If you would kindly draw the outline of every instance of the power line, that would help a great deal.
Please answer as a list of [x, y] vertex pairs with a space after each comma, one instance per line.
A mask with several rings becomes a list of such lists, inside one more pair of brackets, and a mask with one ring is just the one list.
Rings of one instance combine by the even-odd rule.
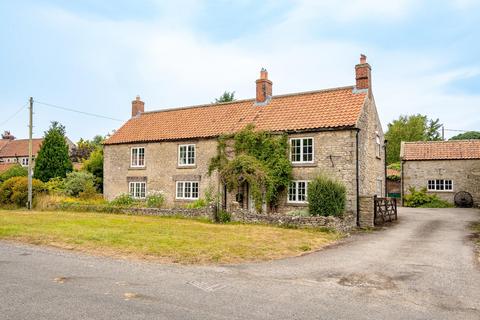
[[29, 104], [27, 103], [24, 105], [8, 118], [2, 122], [1, 121], [0, 126], [2, 126], [7, 123], [12, 119], [25, 108]]
[[63, 110], [73, 112], [90, 116], [100, 118], [111, 120], [115, 121], [124, 122], [124, 120], [114, 118], [106, 116], [93, 113], [86, 112], [71, 108], [61, 106], [48, 103], [35, 100], [34, 102], [38, 104], [47, 106]]

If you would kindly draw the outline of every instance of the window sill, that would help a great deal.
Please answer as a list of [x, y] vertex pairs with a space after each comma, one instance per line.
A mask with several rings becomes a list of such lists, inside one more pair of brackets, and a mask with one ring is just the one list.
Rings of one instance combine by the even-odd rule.
[[177, 198], [173, 201], [176, 203], [188, 203], [193, 202], [198, 200], [200, 198], [190, 199], [179, 199]]
[[132, 170], [145, 170], [146, 168], [146, 166], [140, 167], [133, 167], [131, 166], [127, 169]]
[[452, 193], [455, 191], [451, 190], [427, 190], [427, 192], [440, 193]]
[[317, 167], [317, 163], [313, 162], [307, 162], [303, 163], [299, 162], [301, 163], [292, 163], [292, 167]]
[[288, 207], [289, 206], [296, 207], [306, 207], [308, 206], [308, 202], [287, 202]]
[[177, 169], [196, 169], [197, 167], [197, 165], [195, 164], [193, 165], [177, 165]]

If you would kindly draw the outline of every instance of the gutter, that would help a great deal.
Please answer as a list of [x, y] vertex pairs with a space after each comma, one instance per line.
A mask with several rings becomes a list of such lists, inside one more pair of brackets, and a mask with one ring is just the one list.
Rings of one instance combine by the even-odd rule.
[[387, 152], [388, 140], [384, 140], [384, 173], [385, 193], [385, 197], [388, 197], [388, 192], [387, 175]]
[[356, 127], [356, 223], [357, 227], [360, 227], [360, 198], [359, 200], [360, 191], [359, 186], [360, 188], [359, 182], [360, 184], [359, 175], [359, 135], [360, 129]]

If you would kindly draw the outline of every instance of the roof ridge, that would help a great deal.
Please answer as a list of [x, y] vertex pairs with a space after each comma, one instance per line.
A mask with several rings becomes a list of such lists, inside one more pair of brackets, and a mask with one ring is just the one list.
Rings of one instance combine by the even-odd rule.
[[467, 142], [477, 142], [477, 140], [480, 144], [480, 140], [478, 139], [462, 139], [458, 140], [444, 140], [426, 141], [404, 141], [405, 144], [422, 144], [439, 143], [448, 143]]
[[[176, 111], [180, 110], [201, 108], [219, 106], [246, 102], [251, 101], [255, 101], [255, 98], [251, 98], [247, 99], [244, 99], [231, 101], [227, 102], [213, 103], [204, 104], [170, 108], [154, 110], [150, 111], [143, 112], [141, 115], [145, 114], [149, 114], [165, 112]], [[272, 96], [272, 98], [281, 98], [285, 97], [312, 94], [333, 91], [351, 89], [353, 90], [356, 87], [352, 85], [350, 86], [336, 87], [324, 89], [306, 91], [300, 92], [292, 93], [277, 95]]]

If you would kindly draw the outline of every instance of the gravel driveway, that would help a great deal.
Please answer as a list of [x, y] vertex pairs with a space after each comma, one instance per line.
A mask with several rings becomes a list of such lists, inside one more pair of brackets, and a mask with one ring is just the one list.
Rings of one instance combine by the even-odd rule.
[[399, 215], [401, 221], [390, 227], [379, 231], [357, 234], [329, 248], [310, 255], [265, 263], [224, 266], [209, 266], [199, 267], [156, 264], [94, 257], [76, 253], [0, 241], [0, 318], [5, 319], [323, 319], [480, 319], [480, 268], [469, 239], [468, 223], [480, 220], [480, 211], [472, 209], [402, 209]]

